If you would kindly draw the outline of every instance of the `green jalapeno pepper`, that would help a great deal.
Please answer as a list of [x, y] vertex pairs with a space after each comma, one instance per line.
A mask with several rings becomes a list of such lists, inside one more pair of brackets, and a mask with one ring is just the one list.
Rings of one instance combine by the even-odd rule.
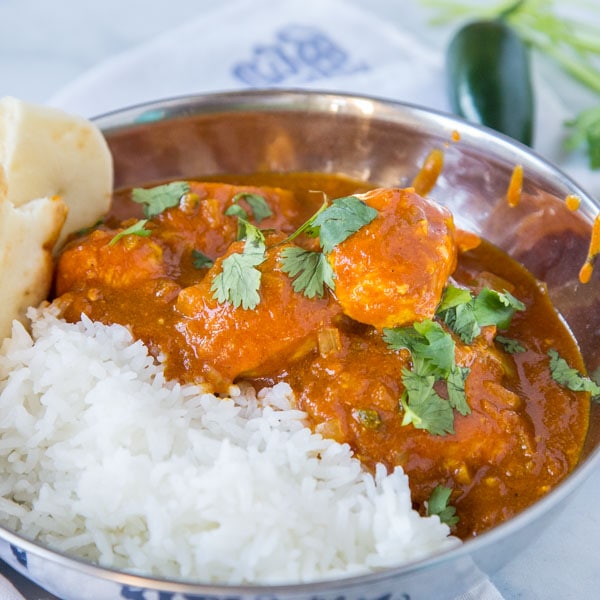
[[451, 109], [457, 114], [471, 121], [488, 126], [529, 145], [532, 141], [534, 112], [534, 102], [530, 71], [528, 49], [519, 37], [504, 21], [498, 19], [469, 23], [456, 32], [448, 48], [446, 58], [448, 92]]

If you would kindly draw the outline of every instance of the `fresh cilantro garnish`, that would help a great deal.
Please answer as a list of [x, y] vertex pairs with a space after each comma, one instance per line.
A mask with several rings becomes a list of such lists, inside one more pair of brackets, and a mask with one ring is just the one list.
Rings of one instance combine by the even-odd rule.
[[145, 228], [145, 226], [148, 221], [147, 219], [139, 220], [129, 227], [118, 233], [112, 238], [108, 244], [108, 246], [112, 246], [116, 244], [120, 239], [128, 235], [136, 235], [142, 237], [147, 237], [151, 235], [151, 231]]
[[226, 216], [232, 216], [242, 218], [240, 219], [248, 220], [249, 216], [246, 210], [241, 206], [237, 204], [231, 204], [225, 211]]
[[306, 221], [285, 239], [282, 243], [286, 243], [292, 241], [300, 235], [304, 233], [311, 237], [316, 237], [318, 234], [318, 228], [315, 229], [313, 226], [315, 219], [322, 213], [327, 210], [329, 206], [327, 198], [325, 198], [320, 208]]
[[424, 429], [435, 435], [443, 435], [447, 433], [454, 433], [453, 423], [454, 419], [453, 410], [449, 402], [437, 394], [433, 388], [436, 380], [433, 375], [423, 375], [405, 368], [402, 371], [402, 381], [405, 387], [405, 391], [401, 398], [401, 403], [404, 409], [404, 417], [401, 425], [413, 424], [416, 429]]
[[177, 181], [151, 188], [134, 188], [132, 191], [132, 200], [143, 205], [144, 214], [147, 218], [151, 218], [161, 213], [168, 208], [174, 207], [178, 205], [182, 196], [190, 191], [190, 186], [188, 182], [182, 181]]
[[[440, 435], [453, 432], [454, 409], [464, 416], [471, 412], [466, 397], [465, 386], [470, 369], [455, 364], [455, 343], [451, 335], [438, 323], [428, 318], [409, 327], [390, 329], [384, 329], [383, 336], [389, 347], [395, 350], [405, 348], [410, 351], [413, 365], [413, 371], [403, 371], [402, 381], [407, 389], [400, 400], [405, 412], [403, 424], [412, 423], [416, 428], [426, 429], [432, 433]], [[437, 316], [466, 343], [470, 343], [481, 331], [481, 327], [492, 324], [503, 330], [509, 326], [515, 311], [525, 309], [525, 305], [507, 291], [499, 292], [485, 288], [475, 297], [467, 290], [448, 285], [437, 311]], [[437, 381], [445, 382], [448, 400], [443, 398], [432, 388]], [[511, 348], [518, 348], [515, 342]]]
[[[465, 393], [465, 384], [470, 368], [457, 366], [455, 362], [455, 343], [451, 335], [438, 323], [427, 319], [407, 327], [383, 330], [384, 340], [393, 351], [405, 348], [410, 351], [413, 364], [413, 370], [403, 369], [401, 378], [405, 388], [401, 401], [405, 413], [402, 425], [412, 423], [416, 428], [425, 429], [435, 435], [453, 434], [454, 408], [464, 416], [470, 412]], [[437, 380], [445, 382], [448, 395], [448, 400], [441, 397], [433, 388]]]
[[[330, 207], [326, 200], [319, 210], [293, 233], [277, 245], [289, 242], [302, 233], [315, 237], [319, 236], [323, 252], [306, 251], [300, 248], [287, 247], [281, 253], [280, 260], [282, 271], [292, 278], [294, 291], [303, 293], [307, 298], [322, 297], [326, 286], [334, 290], [334, 274], [326, 256], [333, 248], [375, 218], [378, 212], [354, 196], [336, 199]], [[224, 212], [228, 215], [238, 217], [238, 239], [247, 239], [243, 253], [233, 254], [223, 261], [223, 272], [213, 280], [214, 297], [220, 302], [231, 301], [237, 308], [240, 304], [245, 308], [255, 308], [259, 301], [260, 273], [256, 267], [264, 260], [265, 248], [264, 235], [254, 226], [248, 222], [249, 216], [245, 209], [237, 204], [237, 200], [245, 200], [251, 208], [253, 216], [258, 222], [272, 214], [264, 198], [256, 194], [240, 193], [233, 198], [234, 203]], [[261, 247], [257, 247], [256, 240], [260, 233]]]
[[454, 356], [455, 344], [452, 338], [439, 324], [426, 318], [423, 322], [415, 322], [412, 326], [392, 329], [384, 329], [384, 339], [390, 348], [394, 349], [407, 348], [411, 352], [415, 368], [421, 375], [433, 375], [438, 379], [447, 378], [454, 366]]
[[240, 305], [244, 309], [254, 309], [260, 301], [259, 291], [261, 280], [261, 273], [256, 267], [264, 262], [266, 249], [264, 236], [260, 230], [246, 221], [244, 225], [245, 237], [244, 250], [240, 253], [232, 253], [222, 261], [222, 271], [214, 278], [211, 288], [214, 297], [219, 303], [230, 302], [237, 309]]
[[517, 340], [503, 336], [497, 335], [494, 340], [499, 343], [503, 347], [504, 351], [510, 354], [513, 354], [526, 352], [527, 349]]
[[286, 248], [281, 254], [281, 262], [282, 270], [294, 279], [293, 287], [296, 292], [302, 292], [307, 297], [323, 296], [325, 286], [335, 290], [334, 276], [333, 271], [326, 257], [336, 245], [344, 241], [359, 229], [372, 221], [377, 215], [377, 211], [367, 205], [355, 196], [350, 196], [334, 200], [332, 205], [328, 206], [326, 200], [315, 214], [283, 242], [289, 242], [302, 233], [312, 237], [319, 237], [322, 252], [315, 252], [305, 251], [299, 248]]
[[324, 253], [329, 254], [335, 246], [341, 243], [364, 226], [373, 221], [377, 215], [377, 211], [355, 196], [350, 196], [334, 200], [331, 206], [316, 215], [311, 226], [313, 235], [318, 235]]
[[427, 503], [427, 516], [437, 515], [442, 523], [446, 524], [451, 528], [459, 522], [459, 518], [456, 514], [456, 508], [448, 504], [452, 491], [451, 489], [441, 485], [437, 485], [432, 492]]
[[525, 310], [526, 306], [507, 291], [499, 292], [485, 287], [474, 299], [469, 291], [452, 286], [448, 286], [436, 313], [460, 338], [465, 344], [470, 344], [481, 331], [481, 326], [494, 325], [501, 329], [507, 329], [516, 311]]
[[244, 192], [240, 192], [233, 197], [232, 204], [224, 213], [228, 215], [241, 217], [248, 221], [249, 215], [237, 202], [244, 199], [250, 207], [254, 219], [259, 225], [263, 219], [269, 218], [273, 214], [271, 209], [263, 196], [255, 193]]
[[192, 260], [193, 266], [197, 269], [209, 268], [213, 266], [214, 262], [212, 259], [200, 251], [193, 249], [192, 252]]
[[451, 406], [463, 416], [470, 414], [471, 410], [467, 402], [465, 390], [466, 380], [470, 371], [469, 367], [461, 367], [455, 365], [448, 376], [447, 381], [448, 400]]
[[600, 402], [600, 387], [594, 381], [580, 373], [577, 369], [570, 367], [564, 358], [563, 359], [555, 349], [551, 349], [547, 352], [550, 359], [550, 369], [552, 378], [560, 384], [573, 391], [585, 391], [591, 394], [594, 401]]
[[453, 332], [454, 331], [464, 343], [469, 344], [481, 333], [481, 328], [476, 318], [474, 307], [474, 303], [472, 299], [468, 302], [459, 304], [438, 314]]
[[500, 292], [487, 288], [483, 288], [474, 301], [474, 310], [477, 321], [480, 326], [494, 325], [501, 329], [508, 329], [513, 316], [516, 311], [524, 311], [527, 307], [507, 291]]
[[325, 286], [334, 289], [334, 276], [332, 268], [324, 254], [320, 252], [308, 251], [299, 247], [291, 246], [283, 249], [280, 255], [282, 270], [294, 279], [292, 285], [295, 292], [303, 292], [308, 299], [317, 296], [322, 299], [324, 291]]
[[472, 293], [468, 290], [450, 285], [445, 288], [441, 302], [437, 310], [440, 313], [457, 306], [469, 303], [472, 299]]
[[[225, 215], [238, 217], [238, 231], [237, 236], [238, 240], [245, 238], [245, 225], [252, 215], [258, 225], [264, 219], [273, 214], [265, 199], [261, 195], [245, 192], [241, 192], [233, 196], [232, 203], [225, 211]], [[240, 200], [245, 200], [250, 207], [251, 215], [241, 206], [236, 203]]]

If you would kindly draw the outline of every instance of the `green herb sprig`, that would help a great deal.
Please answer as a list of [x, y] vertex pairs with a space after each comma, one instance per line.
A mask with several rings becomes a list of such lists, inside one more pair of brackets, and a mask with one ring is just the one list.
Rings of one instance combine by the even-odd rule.
[[494, 325], [501, 329], [507, 329], [516, 311], [524, 311], [526, 306], [507, 291], [501, 292], [485, 288], [474, 298], [470, 291], [450, 285], [445, 290], [440, 304], [436, 312], [436, 316], [443, 320], [460, 338], [465, 344], [470, 344], [477, 335], [481, 332], [481, 328], [488, 325]]
[[146, 229], [145, 226], [149, 220], [143, 219], [137, 221], [129, 227], [114, 235], [110, 241], [108, 242], [108, 246], [113, 246], [120, 240], [126, 236], [131, 235], [135, 235], [141, 237], [147, 237], [151, 235], [151, 230]]
[[333, 290], [335, 286], [333, 270], [326, 257], [322, 252], [308, 251], [296, 246], [290, 246], [283, 249], [281, 253], [281, 269], [293, 279], [292, 285], [295, 292], [301, 292], [308, 298], [323, 297], [327, 287]]
[[427, 516], [437, 515], [442, 523], [446, 524], [451, 528], [459, 522], [459, 518], [456, 514], [456, 508], [448, 504], [452, 491], [451, 489], [441, 485], [437, 485], [432, 492], [428, 501], [427, 502]]
[[[405, 388], [400, 400], [404, 412], [403, 425], [413, 424], [416, 429], [424, 429], [435, 435], [443, 435], [454, 432], [454, 409], [464, 416], [471, 412], [466, 399], [465, 384], [470, 368], [455, 365], [455, 343], [451, 335], [438, 323], [427, 319], [408, 327], [384, 329], [383, 334], [384, 340], [391, 349], [396, 350], [404, 348], [411, 352], [412, 369], [403, 368], [402, 373], [402, 382]], [[444, 399], [435, 391], [434, 386], [437, 381], [445, 382], [448, 399]]]
[[[399, 401], [404, 411], [403, 425], [412, 424], [415, 428], [424, 429], [435, 435], [454, 433], [454, 410], [464, 416], [470, 413], [465, 388], [470, 369], [455, 363], [455, 342], [450, 333], [437, 321], [426, 319], [409, 327], [383, 329], [384, 340], [392, 350], [408, 349], [411, 355], [412, 369], [403, 368], [401, 376], [405, 389]], [[444, 291], [436, 316], [465, 343], [470, 344], [486, 325], [495, 325], [499, 328], [507, 329], [516, 311], [525, 310], [526, 306], [507, 291], [501, 292], [484, 288], [475, 298], [469, 290], [450, 285]], [[501, 338], [500, 343], [504, 342], [514, 352], [525, 350], [517, 341], [507, 338]], [[439, 381], [445, 386], [447, 399], [440, 396], [434, 387]]]
[[302, 233], [312, 237], [318, 237], [322, 250], [318, 252], [314, 251], [306, 251], [300, 248], [290, 247], [284, 249], [281, 254], [281, 266], [283, 271], [293, 278], [293, 289], [304, 294], [307, 298], [323, 297], [326, 287], [335, 290], [334, 274], [326, 256], [338, 245], [365, 226], [372, 222], [378, 214], [377, 210], [371, 207], [355, 196], [349, 196], [334, 200], [330, 206], [325, 202], [316, 213], [285, 241], [291, 241]]
[[239, 192], [232, 199], [232, 204], [225, 212], [225, 214], [239, 216], [247, 220], [250, 218], [247, 212], [237, 203], [241, 200], [246, 201], [250, 208], [253, 217], [257, 224], [259, 224], [265, 219], [273, 215], [272, 210], [263, 196], [259, 194], [246, 192]]
[[190, 186], [188, 182], [182, 181], [177, 181], [149, 188], [134, 188], [132, 191], [132, 200], [137, 203], [143, 205], [144, 214], [148, 219], [162, 213], [166, 209], [174, 207], [178, 205], [182, 197], [190, 191]]
[[257, 227], [240, 218], [243, 223], [245, 241], [242, 253], [232, 253], [222, 261], [222, 270], [213, 280], [211, 287], [214, 299], [221, 303], [230, 302], [235, 308], [254, 309], [260, 302], [259, 290], [261, 281], [261, 272], [256, 267], [263, 263], [266, 258], [266, 249], [264, 235]]
[[590, 393], [593, 401], [600, 402], [600, 386], [596, 384], [593, 380], [585, 376], [576, 369], [569, 366], [566, 360], [554, 349], [550, 349], [547, 354], [550, 358], [550, 369], [552, 378], [560, 384], [572, 391], [582, 391]]
[[[323, 251], [308, 251], [296, 246], [286, 246], [280, 253], [281, 270], [293, 280], [292, 285], [295, 292], [302, 293], [308, 298], [323, 297], [327, 288], [334, 289], [334, 274], [326, 255], [331, 250], [376, 217], [377, 211], [354, 196], [335, 199], [330, 206], [326, 201], [310, 218], [288, 237], [275, 245], [279, 246], [288, 243], [303, 233], [311, 237], [318, 237]], [[264, 261], [266, 250], [264, 234], [255, 226], [250, 224], [247, 219], [248, 215], [241, 206], [234, 204], [227, 209], [226, 214], [238, 217], [238, 238], [247, 240], [243, 252], [230, 255], [223, 263], [223, 272], [213, 279], [212, 289], [218, 302], [231, 302], [237, 307], [241, 306], [246, 309], [255, 309], [260, 301], [260, 272], [256, 267]], [[265, 218], [266, 212], [262, 203], [255, 198], [251, 200], [245, 195], [241, 195], [238, 199], [245, 199], [251, 205], [255, 219]]]

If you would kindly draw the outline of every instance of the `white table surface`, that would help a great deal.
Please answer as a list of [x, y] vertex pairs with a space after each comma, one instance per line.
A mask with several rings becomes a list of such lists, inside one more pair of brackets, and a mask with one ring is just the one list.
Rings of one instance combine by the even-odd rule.
[[[0, 96], [12, 95], [29, 101], [43, 103], [69, 82], [108, 57], [131, 48], [220, 4], [209, 0], [103, 0], [96, 2], [81, 0], [0, 0]], [[506, 599], [575, 600], [600, 597], [600, 471], [596, 470], [577, 493], [567, 509], [521, 554], [492, 577], [493, 582]], [[388, 22], [424, 26], [419, 12], [410, 7], [416, 0], [352, 0], [352, 3], [386, 18]], [[589, 103], [589, 96], [576, 89], [558, 86], [563, 95], [577, 109]], [[430, 43], [442, 46], [445, 37], [438, 30], [424, 29], [423, 35]], [[44, 598], [30, 588], [26, 592], [29, 598]]]

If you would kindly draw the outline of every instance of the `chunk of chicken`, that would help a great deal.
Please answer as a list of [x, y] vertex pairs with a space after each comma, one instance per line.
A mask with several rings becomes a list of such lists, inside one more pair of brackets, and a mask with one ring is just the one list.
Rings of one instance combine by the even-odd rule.
[[448, 210], [434, 202], [417, 195], [412, 189], [378, 189], [357, 196], [378, 211], [378, 217], [335, 247], [328, 257], [335, 274], [335, 292], [345, 314], [358, 321], [379, 328], [399, 326], [433, 317], [448, 277], [455, 270], [457, 255], [452, 215]]
[[165, 276], [166, 268], [163, 249], [152, 237], [143, 237], [136, 235], [125, 235], [111, 246], [111, 241], [118, 232], [110, 230], [95, 230], [88, 235], [69, 244], [58, 258], [56, 270], [55, 289], [58, 296], [70, 291], [97, 286], [113, 288], [125, 288], [133, 286], [142, 281]]
[[261, 221], [261, 227], [292, 231], [296, 226], [289, 221], [297, 216], [293, 193], [277, 188], [263, 188], [191, 181], [189, 194], [185, 195], [177, 206], [169, 208], [150, 219], [146, 227], [151, 236], [126, 235], [115, 244], [109, 245], [114, 236], [135, 220], [126, 221], [116, 230], [102, 228], [73, 241], [65, 247], [58, 260], [56, 282], [56, 291], [59, 295], [85, 284], [100, 285], [112, 288], [123, 288], [144, 280], [167, 277], [187, 286], [197, 282], [203, 275], [194, 265], [194, 252], [200, 252], [212, 259], [222, 255], [237, 237], [238, 218], [224, 214], [237, 195], [243, 195], [236, 202], [249, 213], [249, 219], [253, 220], [249, 205], [242, 197], [246, 194], [256, 194], [263, 197], [275, 214]]
[[291, 244], [285, 244], [267, 249], [265, 261], [257, 267], [261, 273], [260, 302], [254, 309], [247, 310], [227, 302], [221, 304], [214, 299], [211, 287], [216, 276], [221, 273], [223, 260], [235, 252], [241, 252], [244, 242], [235, 242], [221, 259], [217, 260], [204, 279], [196, 285], [184, 289], [180, 292], [176, 306], [182, 317], [177, 326], [187, 342], [181, 362], [186, 368], [185, 378], [205, 379], [222, 392], [240, 376], [258, 377], [281, 371], [291, 362], [307, 354], [317, 347], [319, 332], [330, 326], [340, 308], [331, 297], [309, 299], [293, 290], [291, 279], [281, 269], [279, 262], [280, 252]]

